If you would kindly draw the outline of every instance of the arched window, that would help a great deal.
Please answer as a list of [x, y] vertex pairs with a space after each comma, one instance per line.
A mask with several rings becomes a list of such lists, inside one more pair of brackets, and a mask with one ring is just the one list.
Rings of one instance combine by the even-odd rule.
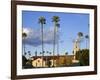
[[40, 60], [37, 61], [40, 62]]

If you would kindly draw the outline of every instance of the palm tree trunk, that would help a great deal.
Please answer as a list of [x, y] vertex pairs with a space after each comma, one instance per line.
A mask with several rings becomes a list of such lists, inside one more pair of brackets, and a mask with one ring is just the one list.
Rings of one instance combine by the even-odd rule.
[[[36, 60], [37, 58], [37, 52], [36, 50], [35, 54]], [[37, 61], [36, 63], [36, 68], [37, 66]]]
[[43, 38], [43, 24], [41, 24], [41, 28], [42, 38], [42, 66], [43, 68], [43, 64], [44, 52], [43, 54], [44, 49]]
[[[59, 39], [59, 35], [57, 35], [57, 55], [59, 55]], [[58, 66], [59, 64], [59, 56], [58, 57]], [[58, 31], [57, 29], [57, 33], [60, 33]]]
[[53, 68], [54, 66], [54, 62], [55, 50], [55, 40], [56, 30], [56, 26], [54, 26], [54, 37], [53, 48]]

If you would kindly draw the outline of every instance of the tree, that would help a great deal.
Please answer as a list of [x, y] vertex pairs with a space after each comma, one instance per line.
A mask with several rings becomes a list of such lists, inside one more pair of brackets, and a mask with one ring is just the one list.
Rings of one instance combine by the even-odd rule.
[[43, 52], [40, 52], [40, 56], [42, 53]]
[[48, 51], [45, 52], [51, 56], [52, 53]]
[[35, 57], [37, 57], [37, 51], [35, 51]]
[[[81, 43], [83, 35], [83, 33], [82, 32], [78, 32], [78, 41], [81, 45]], [[80, 47], [81, 47], [82, 46], [80, 46]]]
[[49, 53], [49, 51], [46, 51], [46, 53]]
[[85, 35], [86, 40], [86, 50], [88, 46], [87, 45], [88, 45], [88, 41], [89, 37], [88, 35]]
[[[47, 56], [46, 59], [46, 63], [48, 67], [50, 67], [50, 63], [49, 65], [50, 61], [50, 57]], [[47, 51], [46, 52], [48, 56], [48, 54], [51, 55], [51, 52]]]
[[28, 61], [24, 55], [22, 55], [22, 68], [25, 68], [26, 64], [27, 60]]
[[56, 24], [56, 28], [57, 38], [56, 37], [57, 41], [56, 39], [57, 43], [57, 53], [59, 56], [59, 32], [60, 24]]
[[48, 52], [50, 57], [49, 58], [50, 61], [52, 58], [52, 52]]
[[76, 52], [76, 59], [79, 60], [81, 66], [85, 66], [89, 65], [89, 49], [83, 49], [81, 50]]
[[[25, 42], [25, 39], [27, 36], [27, 35], [25, 32], [23, 33], [22, 34], [23, 39]], [[24, 55], [26, 55], [25, 48], [25, 43], [24, 41], [23, 49], [24, 47]]]
[[53, 48], [53, 68], [54, 66], [54, 61], [55, 49], [55, 44], [56, 34], [56, 30], [58, 26], [59, 28], [59, 23], [58, 23], [60, 20], [58, 16], [53, 16], [52, 21], [54, 24], [54, 35]]
[[[44, 53], [43, 54], [44, 49], [43, 36], [43, 28], [45, 23], [46, 25], [46, 20], [42, 15], [39, 19], [39, 23], [41, 26], [41, 32], [42, 36], [41, 34], [42, 40], [42, 58], [43, 60]], [[43, 66], [43, 61], [42, 62], [42, 68]]]
[[49, 58], [51, 61], [52, 57], [52, 52], [49, 52], [49, 56], [50, 56]]
[[65, 61], [65, 66], [67, 66], [67, 63], [68, 59], [67, 61], [68, 56], [67, 58], [68, 52], [65, 52], [65, 56], [64, 63]]
[[52, 53], [53, 52], [49, 52], [50, 56]]
[[31, 58], [31, 53], [32, 52], [28, 51], [29, 59]]
[[68, 55], [68, 52], [66, 52], [65, 55]]
[[49, 59], [47, 62], [48, 67], [52, 66], [51, 65], [51, 61]]
[[26, 51], [24, 54], [25, 55], [27, 55]]

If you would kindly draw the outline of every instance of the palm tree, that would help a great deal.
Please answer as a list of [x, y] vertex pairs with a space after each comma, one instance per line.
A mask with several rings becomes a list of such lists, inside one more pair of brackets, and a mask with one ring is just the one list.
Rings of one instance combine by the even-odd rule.
[[[27, 35], [25, 32], [23, 33], [22, 34], [23, 39], [25, 42], [25, 39], [27, 36]], [[23, 49], [24, 47], [24, 55], [26, 55], [25, 48], [25, 43], [24, 41]]]
[[82, 32], [78, 32], [78, 36], [79, 38], [83, 37], [83, 33]]
[[50, 57], [52, 53], [53, 52], [49, 52]]
[[57, 48], [56, 46], [58, 58], [57, 63], [59, 66], [59, 32], [60, 24], [58, 22], [56, 25], [55, 38], [56, 41], [54, 42], [57, 42]]
[[67, 65], [67, 60], [68, 52], [65, 52], [65, 65]]
[[68, 55], [68, 52], [66, 52], [65, 55]]
[[57, 41], [56, 39], [57, 43], [57, 49], [58, 61], [58, 66], [59, 64], [59, 32], [60, 24], [57, 24], [56, 27], [57, 39], [56, 37]]
[[49, 51], [46, 51], [46, 53], [49, 53]]
[[54, 35], [53, 48], [53, 68], [54, 66], [54, 61], [55, 49], [55, 45], [56, 33], [57, 28], [59, 24], [58, 23], [60, 20], [58, 16], [53, 16], [52, 21], [54, 24]]
[[31, 53], [32, 52], [28, 51], [29, 59], [31, 58]]
[[[46, 25], [46, 20], [42, 15], [39, 19], [39, 23], [41, 26], [41, 32], [42, 36], [41, 34], [42, 40], [42, 61], [43, 59], [44, 53], [43, 50], [44, 52], [44, 48], [43, 37], [43, 27], [45, 23]], [[42, 68], [43, 66], [43, 60], [42, 62]]]
[[40, 52], [40, 56], [42, 53], [43, 52]]
[[87, 44], [89, 37], [88, 35], [85, 35], [86, 41], [86, 50], [87, 48]]
[[35, 51], [35, 57], [37, 57], [37, 51]]
[[80, 45], [82, 40], [83, 34], [82, 32], [78, 32], [78, 43], [79, 41]]

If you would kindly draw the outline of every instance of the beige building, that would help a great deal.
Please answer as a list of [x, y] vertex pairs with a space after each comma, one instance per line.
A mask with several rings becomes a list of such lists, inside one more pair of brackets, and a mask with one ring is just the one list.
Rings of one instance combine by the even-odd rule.
[[74, 57], [73, 55], [62, 55], [58, 56], [44, 56], [44, 58], [40, 57], [42, 56], [37, 56], [37, 59], [34, 55], [33, 57], [32, 64], [33, 67], [53, 67], [54, 66], [55, 67], [68, 66], [72, 64], [72, 59], [73, 61]]
[[34, 59], [33, 57], [32, 66], [35, 67], [45, 67], [45, 63], [46, 64], [45, 60], [44, 60], [41, 58]]

